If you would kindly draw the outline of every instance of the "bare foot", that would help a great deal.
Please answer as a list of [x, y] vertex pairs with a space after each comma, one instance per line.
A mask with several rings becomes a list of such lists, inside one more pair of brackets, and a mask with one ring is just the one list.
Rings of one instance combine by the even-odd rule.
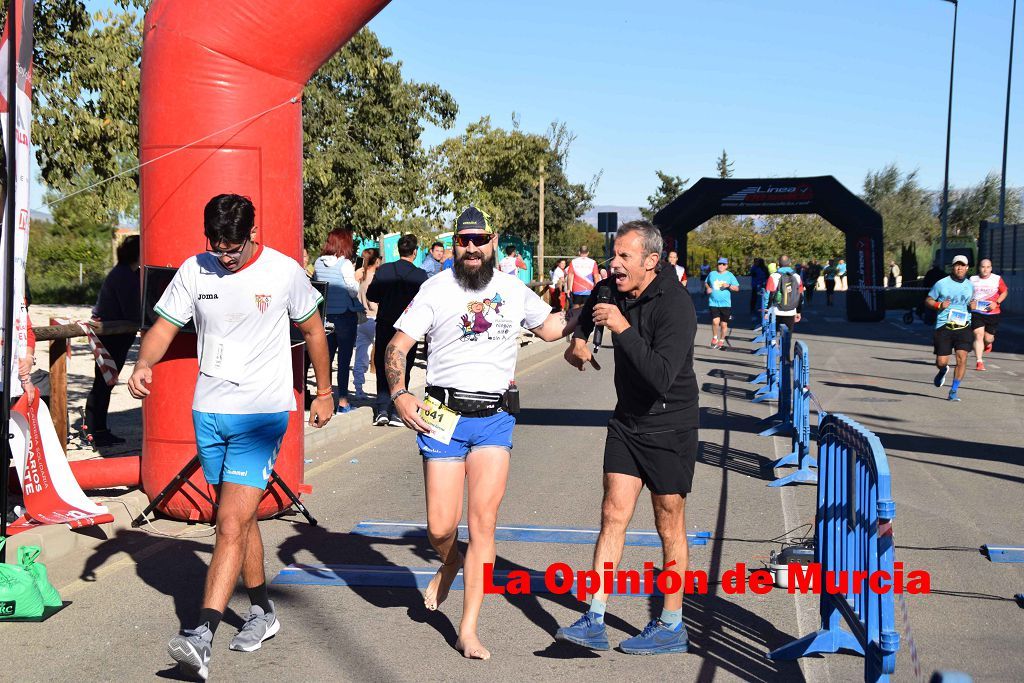
[[486, 660], [490, 658], [491, 654], [480, 642], [477, 637], [475, 635], [464, 637], [460, 636], [455, 643], [455, 648], [462, 653], [465, 658], [473, 659]]
[[462, 568], [463, 558], [460, 554], [454, 563], [442, 565], [431, 580], [424, 592], [424, 606], [429, 610], [434, 611], [442, 604], [449, 594], [449, 590], [458, 572]]

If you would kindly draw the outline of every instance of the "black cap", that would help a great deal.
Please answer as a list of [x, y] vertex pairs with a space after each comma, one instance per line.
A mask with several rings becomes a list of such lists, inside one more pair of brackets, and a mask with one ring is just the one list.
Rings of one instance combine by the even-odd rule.
[[455, 231], [458, 232], [462, 230], [481, 230], [488, 234], [493, 232], [489, 222], [489, 216], [484, 212], [471, 205], [457, 217]]

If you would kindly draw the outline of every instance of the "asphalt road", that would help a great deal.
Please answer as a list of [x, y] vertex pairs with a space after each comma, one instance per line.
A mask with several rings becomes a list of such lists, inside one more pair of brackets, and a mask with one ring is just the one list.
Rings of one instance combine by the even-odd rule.
[[[846, 414], [878, 433], [890, 459], [895, 497], [897, 560], [932, 574], [932, 594], [906, 598], [915, 646], [924, 670], [959, 669], [981, 680], [1019, 680], [1019, 653], [1024, 650], [1023, 615], [1011, 596], [1024, 590], [1024, 565], [990, 563], [976, 551], [982, 543], [1023, 545], [1024, 429], [1022, 425], [1024, 358], [997, 350], [986, 373], [969, 372], [956, 405], [932, 386], [927, 329], [898, 323], [850, 324], [816, 300], [798, 334], [810, 344], [813, 390], [825, 409]], [[282, 632], [255, 654], [231, 653], [226, 646], [248, 605], [243, 591], [237, 592], [214, 646], [213, 680], [531, 680], [789, 680], [840, 681], [861, 679], [863, 660], [844, 653], [792, 662], [768, 662], [765, 653], [817, 628], [817, 598], [775, 591], [765, 596], [728, 594], [714, 583], [707, 595], [687, 597], [683, 613], [691, 635], [690, 654], [639, 658], [613, 651], [599, 654], [552, 642], [554, 629], [575, 619], [583, 606], [569, 595], [491, 596], [485, 602], [480, 635], [494, 655], [490, 662], [465, 661], [453, 648], [463, 595], [454, 591], [439, 612], [427, 613], [416, 590], [322, 586], [271, 586], [282, 623]], [[138, 680], [176, 677], [164, 645], [177, 628], [195, 622], [212, 541], [207, 530], [164, 521], [157, 528], [196, 537], [169, 539], [142, 530], [125, 532], [103, 544], [81, 575], [53, 565], [54, 583], [73, 604], [44, 624], [0, 624], [5, 676], [29, 681]], [[687, 509], [687, 529], [711, 532], [713, 543], [691, 547], [691, 565], [715, 578], [738, 563], [759, 568], [779, 537], [801, 538], [814, 517], [814, 487], [770, 488], [769, 462], [788, 450], [788, 441], [756, 436], [755, 424], [772, 410], [748, 401], [761, 358], [749, 355], [751, 332], [740, 329], [727, 352], [698, 348], [696, 369], [701, 393], [701, 455]], [[305, 500], [322, 525], [312, 528], [298, 516], [263, 523], [269, 577], [291, 563], [420, 567], [438, 564], [425, 539], [366, 538], [348, 533], [361, 519], [423, 520], [422, 469], [410, 431], [367, 427], [313, 454], [307, 480], [315, 489]], [[562, 343], [528, 359], [517, 375], [524, 407], [516, 430], [512, 474], [498, 523], [586, 528], [598, 526], [604, 424], [614, 404], [611, 348], [602, 350], [603, 371], [579, 373], [560, 360]], [[542, 570], [555, 561], [587, 569], [591, 546], [499, 541], [499, 568]], [[638, 632], [661, 607], [658, 599], [613, 597], [608, 619], [612, 643]], [[627, 547], [624, 567], [661, 559], [657, 548]], [[654, 529], [649, 499], [643, 496], [632, 524], [633, 529]], [[904, 634], [896, 679], [913, 679], [910, 651]], [[702, 323], [697, 342], [706, 345], [710, 330]]]

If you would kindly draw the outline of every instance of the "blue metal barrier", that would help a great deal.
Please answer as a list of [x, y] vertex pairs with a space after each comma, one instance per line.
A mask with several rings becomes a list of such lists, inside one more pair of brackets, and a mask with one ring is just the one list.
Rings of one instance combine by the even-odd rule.
[[775, 313], [773, 309], [767, 309], [762, 318], [762, 327], [760, 333], [753, 341], [762, 345], [752, 352], [755, 355], [767, 355], [771, 342], [777, 334], [775, 322]]
[[761, 320], [760, 326], [757, 330], [758, 334], [752, 341], [755, 343], [763, 343], [765, 340], [765, 332], [768, 327], [768, 322], [769, 308], [768, 304], [770, 296], [766, 289], [762, 289], [760, 307], [759, 311]]
[[793, 382], [793, 359], [791, 353], [791, 331], [788, 325], [782, 325], [777, 340], [779, 364], [778, 381], [779, 379], [777, 409], [776, 413], [761, 421], [760, 426], [763, 430], [760, 436], [770, 436], [792, 432], [794, 427], [793, 406], [794, 387]]
[[758, 355], [763, 349], [766, 360], [766, 371], [754, 379], [754, 384], [763, 382], [767, 385], [761, 388], [754, 394], [753, 403], [779, 399], [780, 383], [780, 361], [781, 351], [775, 321], [775, 315], [773, 311], [769, 316], [769, 323], [766, 345], [757, 351]]
[[[820, 421], [818, 441], [820, 463], [817, 495], [815, 560], [820, 566], [824, 587], [829, 585], [828, 576], [840, 577], [839, 571], [847, 572], [848, 584], [834, 594], [822, 589], [820, 596], [821, 629], [767, 654], [769, 659], [788, 660], [816, 653], [834, 653], [842, 648], [865, 655], [865, 681], [888, 681], [895, 668], [899, 637], [895, 624], [895, 599], [892, 590], [880, 593], [871, 591], [867, 580], [853, 581], [853, 572], [886, 572], [894, 577], [894, 547], [891, 522], [895, 515], [895, 504], [891, 497], [889, 468], [884, 451], [877, 437], [854, 421], [840, 414], [829, 414]], [[795, 577], [790, 577], [791, 586], [795, 584]], [[842, 629], [844, 621], [850, 630]]]
[[[796, 341], [794, 348], [793, 358], [792, 399], [792, 411], [790, 421], [793, 451], [773, 463], [773, 469], [790, 465], [798, 465], [798, 470], [780, 479], [768, 484], [772, 487], [779, 487], [794, 483], [816, 483], [818, 479], [817, 473], [810, 469], [817, 466], [816, 460], [810, 455], [811, 432], [810, 427], [810, 409], [811, 395], [809, 381], [809, 351], [804, 341]], [[826, 414], [819, 409], [819, 425]]]

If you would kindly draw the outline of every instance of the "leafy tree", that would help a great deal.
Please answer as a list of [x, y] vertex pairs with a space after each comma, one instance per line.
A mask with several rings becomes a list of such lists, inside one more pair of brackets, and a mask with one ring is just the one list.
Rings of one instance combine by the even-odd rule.
[[348, 226], [363, 236], [372, 236], [402, 228], [403, 223], [416, 223], [417, 210], [429, 204], [427, 174], [430, 156], [420, 141], [426, 123], [450, 129], [458, 111], [453, 97], [439, 86], [402, 80], [401, 62], [392, 60], [393, 52], [381, 44], [373, 32], [364, 28], [313, 75], [304, 93], [304, 184], [305, 244], [318, 246], [333, 227]]
[[[999, 174], [989, 173], [983, 181], [976, 185], [962, 190], [951, 191], [951, 207], [949, 213], [949, 230], [952, 235], [967, 235], [977, 239], [979, 235], [980, 221], [985, 220], [998, 221], [1000, 186]], [[1020, 222], [1022, 194], [1020, 189], [1007, 187], [1004, 223], [1009, 224]]]
[[487, 116], [470, 124], [462, 135], [450, 138], [437, 147], [433, 177], [433, 194], [438, 200], [436, 211], [455, 213], [471, 203], [490, 213], [492, 222], [499, 230], [512, 232], [529, 242], [538, 238], [539, 173], [542, 168], [545, 179], [545, 218], [546, 242], [550, 243], [560, 231], [567, 229], [590, 208], [597, 177], [589, 184], [571, 183], [566, 176], [565, 167], [574, 137], [563, 123], [553, 122], [545, 135], [523, 132], [514, 117], [512, 131], [494, 127]]
[[[38, 0], [35, 12], [33, 140], [42, 180], [50, 188], [63, 195], [85, 188], [92, 181], [109, 178], [134, 167], [138, 157], [138, 101], [142, 38], [142, 14], [148, 3], [141, 0], [119, 0], [120, 10], [100, 12], [90, 17], [82, 0]], [[119, 216], [138, 216], [138, 172], [131, 171], [88, 191], [99, 199], [92, 204], [96, 220], [115, 222]]]
[[920, 186], [917, 179], [917, 170], [903, 174], [893, 163], [878, 171], [868, 173], [864, 183], [863, 199], [882, 215], [886, 261], [900, 257], [900, 244], [910, 242], [929, 244], [939, 233], [940, 223], [933, 210], [934, 203], [932, 194]]
[[652, 222], [655, 214], [682, 194], [689, 181], [657, 170], [656, 174], [660, 183], [654, 194], [647, 197], [648, 207], [638, 207], [644, 219]]
[[601, 263], [605, 252], [606, 237], [587, 222], [577, 220], [558, 231], [549, 239], [546, 232], [545, 244], [546, 254], [546, 266], [549, 271], [554, 267], [554, 260], [548, 257], [557, 256], [572, 258], [576, 256], [581, 245], [587, 245], [591, 256]]
[[724, 148], [721, 155], [717, 160], [716, 165], [718, 177], [724, 179], [733, 177], [733, 162], [729, 160], [725, 149]]

